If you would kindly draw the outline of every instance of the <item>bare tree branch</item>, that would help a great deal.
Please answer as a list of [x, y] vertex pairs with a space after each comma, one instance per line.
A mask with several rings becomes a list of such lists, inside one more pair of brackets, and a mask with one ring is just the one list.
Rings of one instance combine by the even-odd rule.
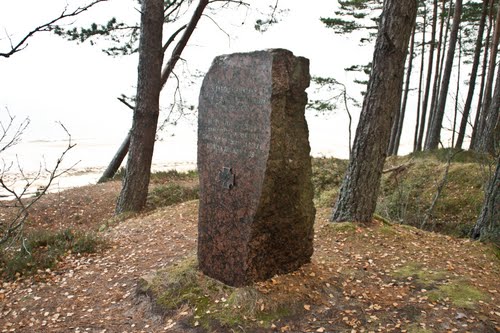
[[[27, 41], [34, 35], [39, 32], [43, 32], [52, 31], [54, 27], [54, 24], [62, 20], [70, 17], [74, 17], [89, 9], [98, 3], [107, 1], [109, 0], [95, 0], [88, 5], [80, 7], [71, 12], [67, 12], [67, 8], [65, 8], [59, 16], [46, 23], [39, 26], [29, 32], [15, 45], [11, 42], [11, 50], [4, 52], [0, 52], [0, 56], [3, 57], [8, 58], [14, 54], [24, 49], [28, 46]], [[10, 37], [8, 34], [7, 36], [10, 41]]]
[[[16, 156], [17, 161], [18, 171], [22, 179], [25, 183], [24, 187], [19, 192], [14, 188], [14, 184], [7, 184], [5, 179], [6, 173], [6, 169], [2, 169], [0, 180], [0, 188], [2, 189], [13, 197], [13, 203], [2, 203], [2, 206], [16, 209], [14, 216], [7, 220], [0, 220], [0, 245], [4, 244], [10, 240], [14, 240], [21, 235], [23, 228], [28, 217], [30, 208], [42, 197], [46, 194], [53, 181], [71, 170], [78, 162], [67, 168], [61, 170], [61, 163], [66, 155], [76, 144], [72, 143], [70, 134], [63, 124], [58, 123], [66, 133], [68, 137], [68, 144], [57, 160], [54, 167], [50, 170], [45, 166], [44, 171], [48, 173], [48, 179], [45, 185], [37, 188], [37, 193], [34, 197], [26, 198], [27, 192], [42, 175], [42, 170], [41, 166], [34, 176], [28, 177], [25, 172]], [[13, 136], [21, 136], [16, 132]], [[9, 165], [7, 170], [11, 170]]]

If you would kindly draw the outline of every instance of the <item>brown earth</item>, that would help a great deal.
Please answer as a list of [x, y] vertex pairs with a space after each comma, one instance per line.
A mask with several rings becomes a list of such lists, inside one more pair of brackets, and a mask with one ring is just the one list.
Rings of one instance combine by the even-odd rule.
[[[500, 331], [500, 263], [488, 246], [399, 225], [390, 226], [379, 222], [363, 227], [346, 224], [334, 227], [326, 221], [330, 209], [319, 209], [316, 218], [315, 252], [311, 263], [296, 272], [257, 284], [255, 288], [270, 295], [286, 296], [288, 292], [303, 295], [302, 311], [295, 316], [275, 321], [267, 328], [236, 327], [232, 328], [219, 327], [218, 332], [494, 332]], [[203, 332], [203, 328], [191, 326], [192, 309], [186, 306], [162, 316], [151, 313], [148, 300], [136, 296], [137, 281], [142, 276], [173, 264], [196, 252], [198, 201], [190, 201], [132, 217], [121, 222], [113, 220], [101, 233], [110, 245], [100, 253], [84, 256], [69, 252], [54, 269], [11, 282], [4, 281], [0, 290], [0, 331], [7, 332]], [[111, 218], [120, 186], [117, 181], [104, 184], [73, 189], [43, 197], [32, 212], [33, 228], [71, 228], [97, 230]], [[476, 291], [467, 299], [460, 299], [470, 288]], [[458, 292], [447, 294], [450, 288]]]

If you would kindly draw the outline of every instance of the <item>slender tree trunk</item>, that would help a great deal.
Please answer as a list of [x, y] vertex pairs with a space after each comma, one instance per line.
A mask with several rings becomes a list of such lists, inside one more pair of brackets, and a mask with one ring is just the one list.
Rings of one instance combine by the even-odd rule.
[[134, 112], [129, 153], [127, 164], [127, 171], [124, 179], [123, 186], [117, 205], [116, 212], [120, 213], [128, 211], [138, 211], [145, 207], [150, 177], [150, 171], [159, 112], [159, 96], [161, 88], [161, 69], [163, 57], [162, 46], [163, 10], [163, 0], [143, 0], [141, 8], [141, 29], [139, 51], [138, 80], [136, 96], [137, 100]]
[[427, 113], [430, 91], [432, 80], [432, 70], [434, 58], [434, 53], [436, 45], [437, 16], [438, 10], [438, 1], [434, 0], [433, 5], [433, 12], [432, 25], [430, 46], [428, 64], [428, 69], [425, 89], [421, 115], [419, 133], [415, 151], [420, 151], [422, 150], [424, 131], [425, 133], [425, 125], [427, 117]]
[[443, 50], [443, 38], [444, 30], [445, 14], [444, 16], [446, 0], [442, 0], [441, 14], [440, 23], [440, 27], [439, 38], [437, 46], [437, 53], [435, 66], [433, 86], [432, 87], [432, 95], [429, 110], [429, 114], [427, 122], [427, 129], [425, 139], [425, 145], [427, 145], [430, 129], [434, 120], [434, 115], [435, 111], [436, 103], [439, 93], [439, 78], [441, 74], [441, 70], [440, 65], [441, 54]]
[[500, 106], [500, 65], [498, 68], [495, 86], [494, 94], [488, 109], [482, 109], [485, 114], [485, 122], [481, 134], [478, 138], [477, 143], [476, 150], [480, 152], [487, 153], [494, 155], [496, 154], [495, 148], [499, 148], [498, 146], [500, 142], [498, 142], [498, 138], [495, 138], [496, 134], [495, 130], [500, 124], [499, 118]]
[[488, 18], [489, 16], [488, 24], [488, 28], [485, 42], [484, 51], [480, 89], [479, 94], [475, 117], [471, 137], [471, 141], [469, 147], [470, 151], [475, 149], [478, 133], [480, 133], [479, 126], [480, 128], [480, 120], [482, 112], [482, 108], [484, 93], [486, 82], [488, 60], [491, 35], [493, 24], [494, 0], [490, 0], [489, 11]]
[[426, 25], [427, 8], [424, 1], [423, 3], [424, 8], [423, 27], [422, 35], [421, 54], [420, 73], [419, 77], [418, 96], [417, 104], [416, 119], [415, 131], [414, 136], [414, 141], [413, 152], [417, 151], [418, 143], [418, 135], [420, 123], [420, 118], [422, 98], [422, 89], [424, 73], [425, 59]]
[[458, 48], [459, 52], [458, 56], [457, 75], [456, 89], [455, 98], [455, 104], [453, 120], [452, 131], [451, 147], [454, 147], [455, 142], [456, 128], [457, 118], [459, 106], [459, 99], [461, 74], [462, 52], [462, 31], [460, 27], [459, 32], [458, 43], [459, 47]]
[[412, 36], [410, 42], [410, 46], [408, 66], [406, 70], [406, 75], [405, 86], [401, 103], [401, 109], [395, 115], [391, 129], [391, 133], [388, 150], [388, 156], [397, 155], [397, 148], [394, 146], [399, 145], [397, 138], [399, 130], [399, 126], [402, 126], [402, 122], [404, 121], [404, 115], [406, 110], [406, 106], [409, 90], [409, 86], [413, 65], [413, 60], [415, 33], [415, 25], [412, 31]]
[[498, 155], [495, 173], [489, 183], [482, 210], [476, 223], [476, 224], [471, 233], [471, 238], [476, 239], [485, 239], [496, 236], [495, 242], [500, 244], [500, 239], [498, 239], [500, 232], [500, 155]]
[[130, 144], [131, 137], [131, 133], [129, 132], [124, 140], [120, 146], [118, 150], [99, 180], [98, 179], [98, 183], [102, 183], [107, 181], [111, 179], [115, 175], [123, 161], [128, 152]]
[[[481, 137], [485, 133], [483, 129], [487, 126], [486, 121], [488, 117], [489, 109], [491, 102], [493, 86], [496, 64], [496, 60], [497, 54], [500, 38], [500, 5], [497, 10], [497, 15], [493, 32], [493, 36], [491, 44], [490, 53], [490, 58], [488, 68], [488, 75], [487, 75], [482, 106], [482, 112], [480, 117], [478, 130]], [[481, 141], [485, 142], [481, 138], [477, 137], [477, 144]], [[476, 150], [483, 150], [484, 146], [479, 149], [479, 147], [475, 147]], [[499, 6], [500, 4], [500, 0], [499, 1]]]
[[478, 31], [478, 35], [476, 41], [473, 62], [470, 75], [468, 91], [464, 107], [456, 144], [454, 148], [461, 149], [464, 141], [466, 130], [475, 89], [477, 74], [479, 65], [482, 46], [482, 42], [483, 38], [486, 20], [486, 16], [488, 11], [488, 0], [483, 0], [482, 12], [479, 24]]
[[398, 121], [397, 127], [397, 131], [395, 135], [395, 139], [393, 145], [392, 155], [397, 155], [399, 149], [400, 143], [407, 105], [408, 98], [410, 87], [410, 81], [413, 67], [414, 51], [415, 41], [416, 25], [414, 25], [410, 44], [410, 48], [409, 55], [410, 55], [405, 85], [404, 93], [401, 110]]
[[426, 145], [426, 150], [437, 149], [440, 141], [440, 135], [445, 109], [449, 86], [449, 85], [455, 52], [462, 11], [462, 0], [456, 0], [453, 18], [453, 25], [451, 29], [449, 45], [443, 75], [442, 83], [440, 91], [439, 98], [432, 125], [429, 131], [429, 139]]
[[411, 31], [415, 21], [417, 9], [417, 0], [385, 0], [372, 63], [373, 65], [355, 137], [351, 161], [341, 187], [339, 196], [331, 218], [332, 221], [352, 221], [367, 222], [371, 221], [375, 207], [380, 184], [380, 180], [389, 142], [392, 122], [393, 118], [400, 106], [405, 63]]

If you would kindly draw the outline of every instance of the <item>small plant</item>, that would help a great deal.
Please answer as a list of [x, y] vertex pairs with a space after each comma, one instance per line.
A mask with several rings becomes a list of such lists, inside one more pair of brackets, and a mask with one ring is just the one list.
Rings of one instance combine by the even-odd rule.
[[98, 252], [104, 245], [104, 241], [92, 233], [75, 232], [75, 231], [68, 229], [54, 232], [45, 230], [39, 231], [26, 235], [20, 247], [16, 250], [4, 247], [0, 259], [0, 272], [8, 279], [13, 279], [19, 276], [35, 274], [38, 270], [52, 269], [60, 258], [69, 252], [85, 254]]
[[160, 185], [153, 188], [150, 192], [148, 196], [148, 204], [149, 208], [153, 209], [157, 208], [171, 205], [191, 200], [199, 199], [199, 191], [198, 187], [192, 187], [184, 186], [176, 184], [168, 184], [166, 185]]

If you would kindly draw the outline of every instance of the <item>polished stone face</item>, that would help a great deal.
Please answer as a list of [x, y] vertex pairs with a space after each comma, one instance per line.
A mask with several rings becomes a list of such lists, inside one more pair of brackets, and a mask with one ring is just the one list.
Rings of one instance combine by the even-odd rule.
[[198, 256], [200, 269], [207, 275], [233, 286], [241, 286], [269, 278], [273, 275], [292, 271], [309, 261], [312, 254], [313, 226], [315, 211], [312, 200], [311, 167], [307, 125], [304, 116], [304, 110], [307, 99], [305, 90], [309, 84], [309, 64], [307, 59], [293, 56], [289, 51], [278, 49], [220, 56], [215, 59], [203, 82], [199, 102], [198, 145], [198, 167], [200, 175], [200, 199]]

